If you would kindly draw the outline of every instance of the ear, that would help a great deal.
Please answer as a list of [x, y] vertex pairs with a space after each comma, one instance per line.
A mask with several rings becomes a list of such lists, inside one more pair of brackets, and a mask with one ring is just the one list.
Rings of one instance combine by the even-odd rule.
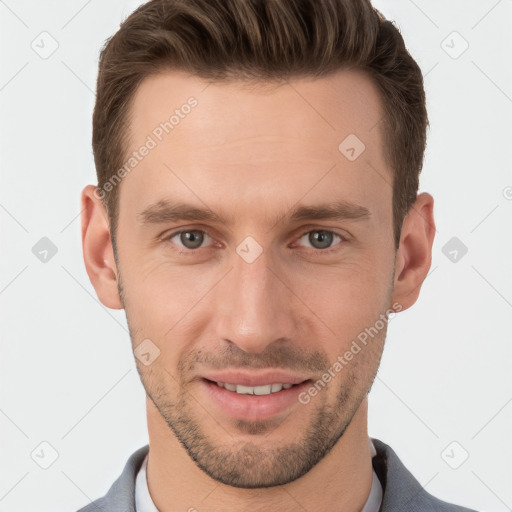
[[402, 310], [407, 309], [415, 303], [419, 295], [421, 286], [427, 275], [431, 265], [432, 247], [436, 229], [433, 214], [434, 199], [429, 193], [423, 193], [418, 195], [415, 202], [404, 219], [401, 232], [400, 244], [396, 254], [395, 267], [394, 289], [392, 303], [395, 301], [402, 305]]
[[81, 222], [83, 255], [87, 273], [99, 299], [105, 306], [114, 309], [123, 309], [123, 304], [118, 289], [118, 272], [114, 257], [110, 234], [109, 222], [106, 210], [98, 194], [96, 185], [88, 185], [83, 190], [81, 196]]

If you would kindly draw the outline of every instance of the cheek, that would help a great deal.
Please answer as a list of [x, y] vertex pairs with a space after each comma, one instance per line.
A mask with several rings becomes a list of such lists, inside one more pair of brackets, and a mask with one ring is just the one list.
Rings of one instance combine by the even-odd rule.
[[[391, 268], [377, 267], [376, 260], [360, 258], [359, 262], [334, 268], [322, 274], [310, 275], [304, 283], [300, 296], [305, 297], [304, 302], [314, 314], [317, 334], [322, 337], [323, 348], [332, 362], [352, 348], [354, 342], [363, 347], [371, 342], [372, 350], [363, 349], [359, 355], [353, 357], [356, 365], [364, 365], [375, 357], [374, 350], [378, 351], [385, 334], [385, 323], [383, 328], [381, 317], [389, 307], [391, 277], [392, 273]], [[354, 352], [359, 350], [355, 347]]]
[[180, 354], [187, 349], [186, 340], [193, 340], [198, 338], [200, 331], [204, 326], [203, 318], [197, 315], [201, 310], [202, 304], [215, 282], [214, 275], [208, 275], [198, 266], [179, 267], [167, 265], [145, 264], [123, 269], [123, 283], [126, 299], [126, 315], [130, 324], [130, 330], [137, 334], [133, 341], [135, 345], [145, 338], [153, 339], [160, 348], [162, 359], [166, 361], [166, 368], [170, 362], [169, 358], [178, 359]]
[[366, 319], [371, 318], [374, 313], [378, 316], [382, 307], [386, 310], [390, 289], [392, 270], [376, 258], [360, 255], [356, 261], [347, 262], [327, 268], [321, 268], [302, 273], [300, 279], [294, 278], [293, 282], [295, 282], [300, 291], [300, 298], [304, 297], [307, 304], [316, 312], [332, 319], [334, 324], [339, 323], [359, 324]]

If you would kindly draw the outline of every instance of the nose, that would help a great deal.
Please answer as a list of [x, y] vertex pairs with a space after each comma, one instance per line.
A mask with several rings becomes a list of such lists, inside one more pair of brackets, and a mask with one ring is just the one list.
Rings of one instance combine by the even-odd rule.
[[216, 305], [215, 309], [216, 319], [217, 339], [233, 343], [246, 352], [253, 353], [262, 353], [269, 344], [285, 340], [294, 339], [296, 313], [297, 301], [289, 287], [283, 267], [273, 262], [269, 251], [264, 250], [252, 263], [235, 253], [232, 259], [233, 267], [216, 289]]

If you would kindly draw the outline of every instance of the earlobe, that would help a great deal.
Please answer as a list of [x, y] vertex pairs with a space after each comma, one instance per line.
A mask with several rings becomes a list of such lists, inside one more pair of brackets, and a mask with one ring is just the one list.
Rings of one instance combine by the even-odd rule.
[[432, 257], [432, 247], [435, 234], [435, 225], [433, 211], [434, 199], [429, 193], [418, 194], [416, 201], [403, 221], [400, 243], [396, 256], [394, 287], [392, 302], [399, 302], [402, 306], [402, 310], [408, 309], [415, 303], [419, 295], [421, 287], [430, 269]]
[[81, 201], [81, 229], [83, 254], [86, 271], [100, 301], [107, 307], [114, 309], [123, 309], [123, 304], [118, 289], [118, 272], [114, 257], [107, 214], [101, 199], [95, 193], [96, 189], [95, 185], [89, 185], [82, 190]]

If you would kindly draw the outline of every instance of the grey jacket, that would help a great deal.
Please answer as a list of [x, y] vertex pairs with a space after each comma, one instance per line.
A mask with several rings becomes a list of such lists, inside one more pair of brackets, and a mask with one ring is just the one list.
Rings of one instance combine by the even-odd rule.
[[[436, 498], [423, 489], [421, 485], [403, 464], [391, 447], [377, 439], [372, 438], [377, 454], [372, 460], [373, 466], [383, 487], [383, 497], [380, 512], [476, 512], [471, 509], [447, 503]], [[134, 496], [136, 476], [149, 449], [149, 444], [135, 451], [129, 458], [121, 475], [114, 483], [105, 496], [91, 503], [77, 512], [136, 512]]]

